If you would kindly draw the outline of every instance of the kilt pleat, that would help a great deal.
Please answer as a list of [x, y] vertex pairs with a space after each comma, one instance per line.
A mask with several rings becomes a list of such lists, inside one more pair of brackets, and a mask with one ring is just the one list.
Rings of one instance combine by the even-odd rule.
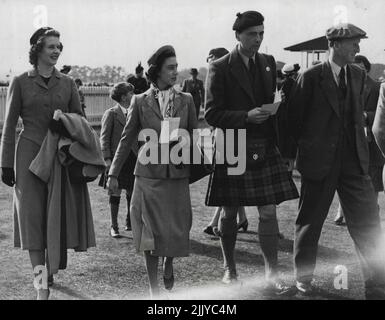
[[248, 169], [241, 175], [227, 175], [227, 165], [215, 165], [215, 171], [210, 175], [208, 188], [205, 203], [208, 206], [261, 206], [273, 204], [277, 205], [285, 201], [298, 198], [299, 194], [286, 165], [285, 165], [277, 148], [274, 148], [266, 157], [266, 161], [260, 168]]

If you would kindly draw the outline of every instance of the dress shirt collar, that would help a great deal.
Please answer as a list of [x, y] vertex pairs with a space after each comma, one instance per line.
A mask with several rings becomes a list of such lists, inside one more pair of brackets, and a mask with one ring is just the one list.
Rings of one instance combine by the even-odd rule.
[[[332, 71], [334, 79], [337, 85], [339, 84], [339, 75], [342, 68], [338, 65], [329, 57], [329, 61]], [[345, 64], [344, 68], [345, 72], [345, 84], [347, 84], [347, 67]]]
[[[240, 45], [238, 43], [237, 50], [241, 58], [247, 69], [249, 68], [249, 57], [248, 57], [242, 53], [240, 49]], [[251, 57], [253, 60], [255, 64], [255, 55]]]

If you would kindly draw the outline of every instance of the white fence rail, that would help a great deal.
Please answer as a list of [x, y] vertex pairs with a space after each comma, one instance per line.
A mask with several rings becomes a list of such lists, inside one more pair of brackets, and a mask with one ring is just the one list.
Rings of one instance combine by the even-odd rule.
[[[109, 96], [110, 87], [82, 87], [81, 89], [85, 97], [85, 102], [86, 108], [85, 110], [87, 118], [91, 124], [96, 126], [100, 125], [101, 118], [105, 110], [113, 106], [115, 103]], [[7, 87], [0, 87], [0, 130], [2, 129], [4, 120], [5, 119]]]

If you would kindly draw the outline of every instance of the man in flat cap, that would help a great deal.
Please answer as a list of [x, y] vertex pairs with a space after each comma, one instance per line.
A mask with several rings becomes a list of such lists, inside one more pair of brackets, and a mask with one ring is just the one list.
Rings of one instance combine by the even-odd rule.
[[289, 104], [289, 126], [298, 145], [297, 167], [301, 175], [302, 182], [298, 216], [296, 222], [294, 249], [294, 266], [298, 290], [305, 294], [315, 293], [312, 283], [316, 260], [318, 243], [322, 228], [334, 196], [337, 191], [345, 216], [348, 229], [353, 240], [362, 266], [365, 278], [366, 298], [385, 298], [384, 283], [384, 261], [380, 258], [379, 247], [381, 232], [379, 213], [372, 181], [368, 173], [369, 158], [368, 145], [364, 127], [364, 112], [362, 100], [365, 86], [365, 71], [353, 64], [355, 56], [360, 50], [360, 39], [366, 38], [366, 33], [354, 25], [346, 24], [335, 26], [327, 30], [326, 36], [329, 44], [329, 60], [312, 67], [300, 75], [293, 89]]
[[[246, 130], [246, 154], [240, 156], [246, 163], [246, 169], [243, 174], [231, 175], [227, 170], [231, 165], [225, 160], [223, 165], [216, 160], [214, 173], [210, 177], [206, 201], [206, 205], [224, 208], [219, 223], [219, 231], [224, 261], [225, 273], [222, 281], [227, 284], [237, 280], [236, 265], [234, 254], [237, 232], [237, 212], [239, 206], [251, 206], [258, 207], [259, 217], [258, 235], [265, 263], [266, 293], [280, 294], [289, 293], [290, 289], [279, 279], [277, 266], [279, 232], [275, 206], [284, 201], [297, 198], [298, 193], [279, 152], [277, 148], [277, 134], [276, 117], [261, 109], [262, 104], [273, 103], [276, 86], [276, 65], [273, 56], [257, 53], [264, 37], [264, 16], [255, 10], [237, 14], [233, 28], [238, 44], [230, 53], [210, 64], [207, 91], [207, 99], [205, 107], [205, 118], [210, 125], [223, 131], [234, 128], [237, 135], [242, 130]], [[224, 146], [229, 147], [232, 142], [236, 151], [238, 148], [236, 136], [234, 141], [225, 140]]]
[[196, 110], [197, 119], [199, 119], [199, 115], [201, 106], [205, 96], [204, 89], [203, 81], [197, 78], [198, 74], [198, 70], [195, 68], [191, 68], [190, 71], [191, 78], [187, 79], [184, 80], [182, 84], [182, 92], [187, 92], [191, 94], [193, 98]]

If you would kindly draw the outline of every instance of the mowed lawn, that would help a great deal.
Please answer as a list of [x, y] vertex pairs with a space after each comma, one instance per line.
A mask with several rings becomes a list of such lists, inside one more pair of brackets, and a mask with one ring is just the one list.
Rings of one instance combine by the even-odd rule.
[[[239, 283], [230, 288], [220, 283], [222, 272], [222, 260], [219, 241], [206, 235], [202, 231], [209, 221], [214, 209], [205, 206], [204, 201], [208, 180], [205, 178], [191, 186], [193, 214], [193, 225], [191, 233], [191, 257], [175, 259], [175, 272], [176, 284], [174, 290], [164, 295], [163, 299], [272, 299], [276, 297], [264, 296], [262, 289], [264, 268], [257, 233], [258, 216], [255, 208], [246, 208], [249, 221], [249, 230], [238, 234], [236, 250], [240, 279]], [[136, 253], [133, 245], [131, 232], [122, 231], [123, 238], [113, 240], [109, 235], [109, 220], [108, 197], [105, 191], [94, 182], [89, 184], [97, 242], [97, 246], [84, 253], [75, 253], [70, 249], [68, 268], [55, 276], [55, 284], [51, 291], [51, 299], [147, 299], [148, 284], [142, 255]], [[316, 273], [316, 282], [321, 289], [316, 299], [363, 299], [363, 286], [357, 259], [355, 255], [352, 242], [345, 227], [335, 226], [332, 220], [338, 204], [334, 201], [324, 227], [320, 243]], [[0, 184], [0, 299], [35, 299], [35, 294], [31, 269], [27, 252], [13, 247], [12, 189]], [[278, 209], [280, 230], [286, 238], [280, 241], [279, 255], [282, 277], [293, 284], [292, 251], [294, 226], [297, 204], [296, 200], [281, 204]], [[346, 266], [348, 271], [348, 289], [334, 289], [335, 269], [338, 264]], [[120, 215], [121, 230], [123, 227], [126, 205], [123, 200]], [[308, 299], [298, 294], [286, 299]], [[380, 206], [385, 207], [384, 195], [380, 194]]]

